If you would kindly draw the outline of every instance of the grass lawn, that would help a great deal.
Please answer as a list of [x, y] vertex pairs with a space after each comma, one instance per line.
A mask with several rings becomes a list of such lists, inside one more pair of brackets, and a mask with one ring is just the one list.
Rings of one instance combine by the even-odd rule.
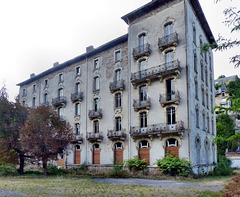
[[[46, 177], [40, 176], [31, 176], [18, 176], [0, 177], [0, 190], [9, 191], [15, 191], [22, 192], [18, 195], [24, 194], [27, 196], [69, 196], [67, 197], [76, 196], [164, 196], [168, 197], [173, 196], [220, 196], [224, 193], [220, 192], [216, 193], [208, 191], [204, 191], [193, 188], [169, 188], [153, 187], [138, 185], [126, 185], [103, 183], [99, 183], [93, 182], [89, 179], [85, 178], [81, 178], [66, 176], [50, 176]], [[219, 179], [215, 179], [215, 181], [225, 183], [224, 177]], [[196, 182], [197, 179], [193, 179], [192, 182]], [[209, 181], [213, 181], [213, 179], [209, 179]]]

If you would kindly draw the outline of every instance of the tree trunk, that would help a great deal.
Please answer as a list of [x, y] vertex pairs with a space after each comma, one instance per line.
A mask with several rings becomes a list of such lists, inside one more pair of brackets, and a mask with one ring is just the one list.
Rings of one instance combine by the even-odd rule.
[[19, 164], [19, 170], [18, 170], [21, 175], [24, 171], [24, 162], [25, 158], [24, 154], [19, 154], [19, 161], [20, 159]]
[[47, 173], [47, 158], [42, 158], [43, 170], [43, 175], [45, 175], [46, 177]]

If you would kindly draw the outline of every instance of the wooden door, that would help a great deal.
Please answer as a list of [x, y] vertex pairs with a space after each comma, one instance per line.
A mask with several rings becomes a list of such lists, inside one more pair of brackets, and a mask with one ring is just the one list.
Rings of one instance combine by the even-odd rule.
[[81, 164], [81, 154], [80, 150], [75, 150], [75, 154], [74, 157], [75, 155], [74, 160], [74, 164]]
[[115, 149], [114, 152], [114, 159], [115, 163], [119, 163], [117, 164], [123, 163], [123, 149]]
[[148, 165], [150, 165], [149, 154], [149, 148], [139, 148], [139, 159], [144, 160], [146, 161]]
[[93, 150], [93, 164], [100, 164], [100, 150]]
[[165, 156], [167, 152], [170, 151], [173, 155], [175, 157], [179, 157], [179, 147], [177, 146], [167, 146], [165, 149]]

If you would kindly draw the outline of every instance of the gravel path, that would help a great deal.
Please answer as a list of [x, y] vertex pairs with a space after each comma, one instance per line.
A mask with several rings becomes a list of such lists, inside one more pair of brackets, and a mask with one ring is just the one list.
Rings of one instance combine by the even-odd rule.
[[21, 192], [14, 191], [0, 190], [0, 197], [5, 197], [9, 196], [14, 197], [25, 196], [25, 194]]
[[157, 180], [139, 179], [120, 179], [109, 178], [105, 179], [92, 179], [92, 181], [101, 183], [120, 184], [138, 184], [155, 187], [170, 188], [195, 188], [205, 190], [215, 191], [219, 191], [224, 188], [224, 187], [225, 186], [214, 183], [186, 183], [174, 181], [166, 180]]

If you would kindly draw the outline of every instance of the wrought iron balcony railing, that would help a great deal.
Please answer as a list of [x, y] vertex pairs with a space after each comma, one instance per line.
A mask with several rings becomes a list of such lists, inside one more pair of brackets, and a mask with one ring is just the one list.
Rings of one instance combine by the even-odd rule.
[[95, 118], [101, 119], [102, 117], [102, 109], [98, 109], [97, 111], [93, 110], [90, 110], [88, 114], [90, 120], [97, 119]]
[[141, 45], [133, 49], [133, 56], [135, 60], [136, 60], [141, 57], [144, 56], [149, 56], [150, 54], [150, 46], [147, 42], [147, 44]]
[[160, 65], [146, 69], [145, 70], [136, 72], [131, 74], [131, 82], [134, 84], [140, 83], [140, 82], [157, 78], [159, 78], [166, 75], [175, 74], [173, 73], [179, 74], [179, 73], [181, 70], [180, 66], [180, 62], [177, 60], [169, 62]]
[[175, 31], [175, 33], [173, 33], [169, 35], [162, 37], [164, 38], [159, 38], [158, 43], [158, 45], [161, 51], [162, 51], [167, 48], [173, 46], [177, 46], [178, 40], [178, 35]]
[[119, 80], [121, 81], [116, 81], [110, 82], [109, 87], [110, 91], [112, 92], [110, 93], [114, 93], [114, 92], [119, 90], [123, 91], [125, 87], [124, 80]]
[[78, 144], [83, 143], [83, 134], [77, 134], [79, 135], [75, 134], [74, 135], [74, 139], [73, 137], [72, 143], [80, 143]]
[[159, 99], [159, 101], [162, 107], [163, 107], [169, 104], [179, 104], [180, 100], [180, 98], [179, 91], [175, 91], [177, 92], [173, 92], [165, 94], [160, 94]]
[[91, 142], [101, 142], [103, 140], [103, 136], [99, 133], [89, 132], [87, 134], [87, 140]]
[[157, 124], [149, 125], [147, 127], [141, 128], [140, 126], [132, 127], [131, 126], [130, 135], [133, 137], [149, 136], [165, 134], [177, 132], [177, 134], [178, 132], [181, 136], [184, 130], [184, 125], [183, 121], [179, 121], [175, 124], [173, 124], [169, 125], [165, 123], [161, 123]]
[[109, 129], [107, 135], [109, 139], [113, 141], [114, 140], [125, 140], [126, 138], [126, 136], [125, 129], [120, 130], [122, 131], [110, 130]]
[[52, 99], [52, 105], [54, 105], [56, 107], [62, 105], [66, 105], [66, 103], [67, 101], [65, 96], [62, 96]]
[[83, 93], [81, 92], [77, 92], [72, 94], [71, 95], [71, 101], [74, 102], [78, 101], [82, 102], [83, 98]]
[[133, 107], [135, 111], [138, 111], [142, 109], [150, 109], [151, 105], [150, 99], [148, 96], [147, 100], [142, 101], [134, 99], [133, 100]]

